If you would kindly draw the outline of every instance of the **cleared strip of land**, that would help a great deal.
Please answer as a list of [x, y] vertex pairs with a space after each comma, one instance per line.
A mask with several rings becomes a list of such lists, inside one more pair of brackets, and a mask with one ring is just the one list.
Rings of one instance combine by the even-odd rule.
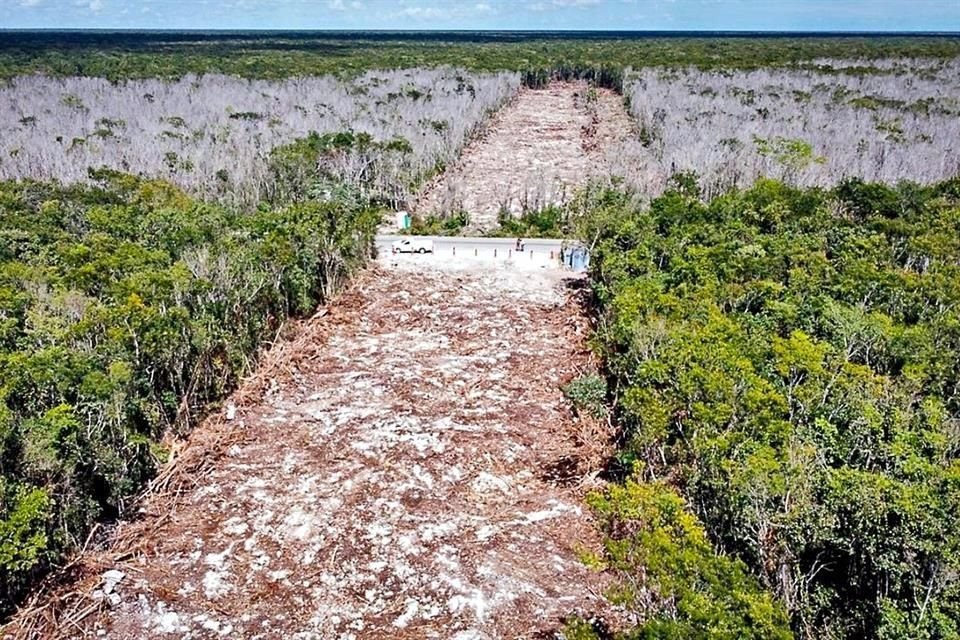
[[[599, 547], [599, 535], [583, 502], [583, 477], [603, 455], [608, 433], [573, 416], [560, 388], [591, 365], [584, 342], [589, 330], [575, 291], [582, 284], [557, 266], [555, 245], [535, 242], [518, 255], [511, 244], [495, 256], [488, 246], [437, 244], [437, 255], [392, 256], [388, 252], [337, 301], [289, 333], [217, 414], [199, 426], [155, 484], [138, 521], [120, 525], [106, 551], [82, 553], [61, 615], [48, 617], [45, 629], [68, 637], [91, 633], [108, 638], [177, 637], [310, 638], [485, 638], [546, 637], [573, 614], [618, 618], [603, 595], [608, 577], [582, 565], [581, 552]], [[460, 163], [426, 190], [420, 211], [452, 184], [463, 185], [461, 207], [473, 213], [476, 226], [493, 226], [501, 208], [516, 213], [566, 201], [578, 185], [609, 168], [609, 159], [631, 126], [618, 95], [581, 84], [554, 84], [543, 90], [525, 90], [467, 150]], [[38, 605], [53, 612], [56, 597]], [[39, 617], [26, 615], [15, 624], [36, 622]]]
[[577, 188], [593, 176], [604, 175], [608, 169], [610, 152], [632, 127], [619, 95], [605, 89], [591, 89], [584, 83], [566, 83], [556, 82], [543, 89], [521, 89], [516, 99], [491, 119], [482, 135], [469, 144], [456, 164], [424, 188], [414, 209], [418, 214], [468, 212], [473, 226], [483, 228], [495, 226], [499, 212], [507, 211], [516, 216], [524, 210], [534, 210], [568, 201]]
[[582, 342], [588, 328], [571, 297], [569, 274], [558, 269], [429, 256], [389, 257], [321, 315], [303, 324], [291, 340], [276, 347], [256, 377], [237, 392], [222, 414], [200, 427], [145, 509], [149, 516], [120, 533], [121, 544], [90, 562], [85, 602], [103, 598], [104, 576], [124, 574], [97, 611], [83, 620], [81, 627], [109, 638], [232, 636], [250, 638], [513, 638], [556, 629], [571, 612], [605, 614], [604, 577], [581, 565], [577, 550], [596, 545], [596, 535], [571, 472], [584, 452], [582, 438], [559, 387], [588, 363]]

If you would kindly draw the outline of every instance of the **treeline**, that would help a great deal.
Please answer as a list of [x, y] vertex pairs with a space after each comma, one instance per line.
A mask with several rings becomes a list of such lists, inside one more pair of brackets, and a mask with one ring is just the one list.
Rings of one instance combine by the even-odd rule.
[[[813, 37], [756, 34], [718, 37], [661, 36], [621, 33], [565, 34], [469, 33], [394, 34], [283, 33], [102, 33], [25, 32], [5, 33], [0, 48], [0, 78], [35, 73], [58, 76], [96, 76], [115, 81], [136, 78], [179, 78], [187, 74], [221, 73], [240, 77], [277, 79], [329, 74], [353, 76], [374, 69], [396, 69], [447, 65], [479, 71], [554, 69], [561, 66], [587, 68], [696, 67], [702, 69], [752, 69], [810, 64], [821, 58], [861, 58], [867, 60], [886, 58], [953, 58], [960, 55], [960, 40], [953, 36]], [[863, 65], [862, 73], [875, 73], [872, 65]]]
[[[695, 175], [677, 176], [664, 195], [643, 208], [621, 193], [606, 191], [596, 199], [583, 236], [593, 245], [591, 270], [599, 316], [596, 343], [604, 358], [611, 396], [623, 433], [616, 465], [630, 479], [593, 499], [607, 537], [607, 556], [593, 560], [623, 578], [616, 596], [636, 613], [641, 625], [625, 638], [785, 637], [788, 631], [805, 638], [957, 638], [960, 634], [960, 310], [960, 178], [927, 187], [905, 182], [893, 187], [850, 179], [831, 189], [798, 189], [770, 180], [702, 202]], [[588, 625], [580, 625], [583, 638], [595, 635]]]
[[608, 88], [621, 93], [624, 88], [624, 68], [606, 65], [592, 66], [556, 62], [552, 65], [524, 70], [521, 76], [524, 86], [536, 89], [545, 87], [552, 81], [563, 81], [568, 82], [580, 80], [584, 80], [594, 86]]
[[330, 297], [371, 253], [378, 216], [345, 186], [321, 199], [242, 212], [196, 200], [168, 183], [101, 170], [92, 174], [94, 185], [61, 186], [31, 181], [0, 183], [0, 410], [0, 614], [7, 613], [32, 582], [82, 542], [94, 521], [121, 516], [167, 454], [158, 443], [164, 434], [182, 434], [247, 371], [261, 344], [290, 316], [305, 313]]

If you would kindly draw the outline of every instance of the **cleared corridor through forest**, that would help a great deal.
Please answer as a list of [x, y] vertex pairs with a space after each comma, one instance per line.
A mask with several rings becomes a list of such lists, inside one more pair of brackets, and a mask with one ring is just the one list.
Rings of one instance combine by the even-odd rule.
[[276, 346], [256, 374], [235, 394], [222, 414], [212, 417], [194, 433], [181, 458], [145, 506], [147, 518], [120, 531], [120, 543], [94, 565], [124, 574], [110, 589], [114, 602], [81, 620], [81, 627], [109, 638], [161, 637], [328, 638], [510, 638], [554, 630], [569, 613], [605, 614], [604, 577], [582, 566], [577, 552], [598, 542], [572, 468], [583, 451], [580, 431], [559, 388], [588, 364], [583, 341], [589, 328], [572, 296], [570, 274], [560, 270], [418, 256], [388, 257], [362, 277], [325, 312], [302, 324], [291, 339]]
[[[511, 256], [497, 261], [458, 255], [382, 255], [379, 261], [328, 307], [292, 329], [217, 413], [196, 429], [161, 476], [143, 505], [143, 519], [121, 525], [110, 548], [83, 556], [81, 579], [56, 625], [66, 638], [91, 633], [108, 638], [455, 638], [459, 640], [550, 636], [572, 614], [617, 618], [604, 596], [608, 578], [580, 561], [583, 550], [599, 551], [599, 534], [585, 505], [583, 479], [595, 471], [608, 439], [600, 426], [576, 420], [560, 388], [591, 367], [585, 341], [590, 329], [576, 292], [583, 283], [554, 262]], [[586, 85], [557, 84], [540, 91], [524, 90], [446, 178], [464, 185], [465, 199], [495, 222], [500, 188], [513, 197], [540, 178], [558, 189], [542, 203], [554, 203], [602, 167], [605, 144], [623, 134], [619, 96], [602, 90], [586, 98]], [[612, 122], [600, 122], [598, 114], [613, 109]]]
[[422, 192], [414, 210], [421, 215], [467, 211], [474, 227], [487, 228], [495, 226], [499, 212], [504, 209], [517, 216], [521, 211], [565, 203], [573, 196], [576, 189], [591, 177], [608, 174], [608, 153], [631, 131], [632, 123], [623, 106], [622, 97], [607, 89], [590, 87], [585, 83], [554, 82], [542, 89], [523, 88], [515, 99], [491, 119], [483, 133], [468, 145], [455, 165], [428, 185]]

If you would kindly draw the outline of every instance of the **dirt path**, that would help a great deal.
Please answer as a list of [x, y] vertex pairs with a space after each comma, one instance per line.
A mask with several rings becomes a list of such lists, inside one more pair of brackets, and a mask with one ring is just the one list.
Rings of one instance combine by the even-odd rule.
[[506, 265], [478, 266], [430, 256], [415, 256], [378, 266], [324, 315], [305, 323], [292, 343], [277, 348], [256, 377], [232, 398], [237, 407], [233, 420], [217, 417], [200, 426], [181, 458], [186, 463], [161, 483], [169, 492], [146, 502], [147, 517], [120, 534], [123, 542], [90, 563], [96, 570], [79, 591], [100, 589], [73, 608], [98, 607], [79, 627], [105, 638], [179, 637], [184, 638], [531, 638], [555, 628], [572, 612], [607, 615], [603, 578], [578, 562], [578, 549], [596, 546], [596, 534], [578, 489], [558, 477], [583, 450], [559, 385], [575, 376], [588, 357], [582, 345], [587, 329], [560, 270]]
[[499, 211], [507, 210], [516, 215], [523, 211], [566, 202], [577, 187], [591, 177], [608, 173], [610, 153], [620, 139], [628, 134], [632, 125], [619, 95], [605, 89], [589, 89], [585, 83], [565, 83], [555, 82], [542, 90], [522, 89], [517, 98], [492, 119], [484, 133], [467, 146], [457, 164], [425, 187], [413, 211], [422, 215], [436, 212], [447, 213], [463, 210], [470, 214], [472, 226], [483, 228], [495, 227]]

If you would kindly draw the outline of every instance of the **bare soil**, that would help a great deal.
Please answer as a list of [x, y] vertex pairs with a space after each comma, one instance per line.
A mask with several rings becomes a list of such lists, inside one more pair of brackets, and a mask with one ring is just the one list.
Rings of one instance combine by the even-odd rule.
[[464, 210], [471, 216], [471, 226], [478, 228], [494, 227], [501, 209], [517, 216], [524, 211], [565, 203], [572, 197], [577, 187], [593, 177], [607, 175], [620, 140], [629, 135], [632, 124], [619, 95], [607, 89], [591, 89], [583, 82], [569, 83], [555, 82], [543, 89], [522, 88], [516, 99], [492, 118], [484, 131], [466, 147], [456, 165], [425, 186], [413, 210], [420, 215], [437, 213], [444, 215]]
[[485, 264], [426, 256], [400, 257], [382, 262], [331, 305], [274, 348], [257, 374], [235, 393], [223, 410], [199, 427], [144, 504], [142, 520], [122, 527], [111, 549], [81, 557], [81, 580], [55, 609], [7, 630], [10, 636], [236, 638], [544, 638], [571, 613], [616, 617], [602, 596], [607, 580], [578, 561], [579, 553], [600, 544], [589, 513], [582, 505], [584, 461], [596, 453], [597, 434], [573, 417], [559, 387], [591, 363], [582, 343], [588, 330], [565, 271], [510, 263]]

